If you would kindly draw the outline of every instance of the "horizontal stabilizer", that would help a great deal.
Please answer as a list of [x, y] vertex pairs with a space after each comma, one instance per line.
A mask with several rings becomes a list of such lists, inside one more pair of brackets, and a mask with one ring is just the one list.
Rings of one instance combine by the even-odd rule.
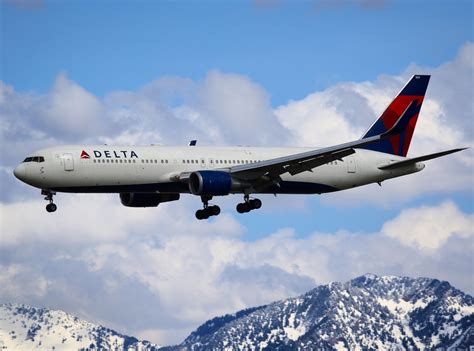
[[408, 159], [379, 166], [378, 168], [382, 170], [386, 170], [398, 168], [414, 164], [418, 162], [426, 161], [440, 157], [457, 152], [467, 149], [468, 148], [456, 148], [458, 149], [454, 149], [440, 152], [422, 156]]

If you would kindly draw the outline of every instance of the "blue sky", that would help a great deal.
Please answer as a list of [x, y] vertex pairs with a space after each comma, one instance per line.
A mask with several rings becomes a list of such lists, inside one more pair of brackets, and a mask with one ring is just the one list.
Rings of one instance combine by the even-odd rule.
[[[349, 279], [364, 273], [428, 276], [446, 280], [465, 291], [473, 293], [474, 207], [472, 150], [430, 162], [423, 172], [377, 185], [321, 196], [263, 196], [263, 209], [239, 216], [234, 209], [241, 196], [214, 199], [223, 209], [220, 217], [199, 223], [193, 213], [201, 204], [198, 198], [186, 196], [178, 203], [164, 204], [155, 209], [131, 209], [121, 206], [117, 195], [85, 195], [57, 194], [58, 213], [47, 215], [39, 192], [14, 179], [11, 170], [27, 154], [42, 147], [70, 143], [93, 144], [112, 143], [186, 145], [189, 139], [198, 139], [201, 145], [326, 146], [359, 137], [413, 73], [433, 74], [409, 155], [419, 155], [456, 147], [473, 146], [472, 100], [473, 96], [473, 5], [471, 1], [231, 1], [63, 1], [13, 0], [1, 2], [0, 137], [2, 141], [0, 212], [3, 218], [0, 236], [0, 302], [19, 302], [59, 309], [161, 344], [177, 343], [208, 318], [305, 292], [318, 284]], [[150, 305], [160, 313], [148, 313]]]
[[160, 76], [177, 75], [200, 81], [210, 69], [242, 74], [265, 87], [272, 98], [272, 104], [278, 105], [341, 81], [373, 80], [381, 74], [398, 74], [411, 63], [436, 66], [450, 59], [462, 44], [472, 39], [472, 3], [468, 1], [417, 1], [416, 5], [409, 1], [387, 1], [378, 6], [364, 7], [356, 1], [341, 2], [339, 6], [319, 7], [310, 1], [285, 2], [271, 1], [264, 5], [247, 1], [231, 1], [223, 3], [216, 1], [192, 2], [152, 1], [129, 2], [124, 0], [116, 2], [104, 1], [57, 1], [47, 2], [39, 8], [30, 11], [7, 4], [2, 5], [3, 51], [2, 79], [20, 90], [46, 91], [51, 85], [58, 72], [66, 72], [70, 78], [100, 97], [112, 90], [135, 89]]

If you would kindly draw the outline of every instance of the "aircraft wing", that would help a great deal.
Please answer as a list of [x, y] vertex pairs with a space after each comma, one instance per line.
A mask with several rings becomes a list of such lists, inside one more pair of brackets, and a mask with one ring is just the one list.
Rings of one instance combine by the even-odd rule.
[[[257, 179], [263, 176], [267, 176], [274, 179], [287, 172], [293, 175], [303, 172], [312, 170], [312, 169], [335, 160], [342, 160], [342, 158], [355, 153], [353, 148], [359, 146], [364, 145], [381, 139], [369, 140], [366, 139], [355, 142], [341, 144], [336, 146], [314, 150], [287, 156], [266, 160], [254, 163], [234, 166], [230, 168], [230, 173], [234, 176], [240, 179], [249, 180]], [[369, 139], [377, 138], [375, 137]]]
[[292, 175], [311, 170], [317, 167], [335, 160], [341, 160], [345, 157], [355, 153], [354, 148], [360, 147], [365, 145], [389, 138], [401, 133], [409, 122], [410, 115], [407, 112], [416, 101], [411, 102], [391, 129], [381, 134], [366, 138], [329, 147], [309, 151], [292, 155], [266, 160], [254, 163], [234, 166], [230, 168], [230, 173], [235, 177], [244, 180], [251, 181], [259, 179], [266, 182], [271, 181], [278, 181], [279, 176], [287, 172]]

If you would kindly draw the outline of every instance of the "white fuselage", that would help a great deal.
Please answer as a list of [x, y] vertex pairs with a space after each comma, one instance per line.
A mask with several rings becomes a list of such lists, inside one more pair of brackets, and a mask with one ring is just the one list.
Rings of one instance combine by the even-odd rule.
[[[98, 146], [65, 146], [43, 149], [34, 153], [30, 157], [44, 157], [44, 162], [24, 162], [15, 169], [15, 175], [27, 184], [43, 189], [66, 192], [151, 192], [172, 193], [189, 193], [188, 185], [184, 182], [175, 181], [179, 175], [188, 172], [207, 170], [227, 170], [233, 166], [261, 161], [308, 151], [315, 148], [267, 148], [245, 147], [216, 147], [120, 146], [96, 145]], [[382, 181], [422, 170], [424, 165], [419, 163], [391, 170], [380, 170], [378, 166], [405, 159], [398, 156], [357, 148], [354, 154], [293, 176], [288, 173], [282, 174], [280, 184], [257, 192], [266, 193], [281, 193], [312, 194], [336, 191]]]

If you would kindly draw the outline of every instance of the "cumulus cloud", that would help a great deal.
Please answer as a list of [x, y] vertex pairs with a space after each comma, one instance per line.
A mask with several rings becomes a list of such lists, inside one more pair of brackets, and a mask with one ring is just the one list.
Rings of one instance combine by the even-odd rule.
[[[221, 200], [224, 213], [208, 222], [195, 221], [190, 215], [199, 203], [199, 198], [183, 196], [183, 200], [148, 209], [122, 208], [117, 195], [58, 195], [59, 210], [52, 216], [43, 210], [44, 204], [36, 190], [19, 184], [11, 175], [12, 167], [33, 150], [61, 143], [186, 144], [189, 139], [199, 139], [200, 144], [229, 144], [325, 146], [358, 138], [382, 111], [412, 73], [432, 73], [433, 77], [414, 138], [410, 156], [472, 144], [472, 44], [466, 44], [455, 59], [436, 68], [410, 67], [399, 76], [382, 76], [372, 82], [345, 82], [311, 94], [303, 99], [272, 108], [267, 91], [246, 77], [212, 70], [201, 82], [179, 77], [160, 78], [135, 91], [114, 91], [101, 99], [61, 74], [46, 94], [19, 92], [7, 84], [0, 83], [1, 181], [2, 191], [0, 250], [0, 299], [62, 309], [131, 334], [146, 336], [161, 344], [178, 342], [207, 318], [302, 293], [317, 284], [346, 279], [369, 272], [380, 274], [424, 275], [446, 280], [473, 294], [473, 217], [448, 201], [435, 206], [407, 209], [372, 233], [337, 232], [333, 233], [316, 232], [305, 237], [290, 225], [251, 243], [245, 235], [248, 228], [233, 217], [235, 199]], [[420, 174], [391, 181], [381, 187], [371, 186], [322, 197], [326, 201], [340, 205], [368, 202], [387, 205], [430, 193], [472, 189], [472, 155], [471, 151], [434, 161]], [[276, 206], [269, 196], [262, 211]], [[293, 205], [302, 211], [301, 202], [292, 199]]]
[[431, 251], [439, 249], [451, 236], [458, 236], [464, 238], [468, 238], [472, 237], [474, 233], [473, 229], [474, 217], [467, 216], [458, 210], [453, 202], [445, 202], [441, 206], [435, 207], [424, 207], [413, 209], [403, 210], [399, 217], [384, 224], [382, 231], [385, 235], [398, 240], [404, 245], [409, 246], [425, 251]]
[[[54, 214], [61, 216], [55, 227], [39, 214], [30, 221], [24, 221], [16, 204], [3, 205], [1, 212], [12, 220], [2, 221], [0, 251], [1, 281], [9, 281], [0, 291], [2, 301], [18, 301], [61, 309], [99, 323], [111, 326], [127, 333], [146, 336], [161, 344], [177, 343], [205, 320], [214, 316], [300, 294], [319, 284], [346, 280], [365, 273], [406, 275], [413, 276], [423, 275], [443, 279], [470, 293], [474, 292], [472, 276], [473, 215], [463, 212], [449, 201], [436, 206], [407, 209], [386, 223], [375, 233], [357, 233], [342, 231], [331, 233], [314, 233], [304, 238], [292, 228], [283, 228], [257, 241], [245, 241], [245, 228], [226, 211], [210, 223], [196, 221], [188, 215], [192, 205], [189, 201], [161, 205], [156, 209], [128, 209], [117, 206], [118, 199], [111, 196], [73, 196]], [[27, 209], [28, 213], [44, 213], [37, 208], [44, 205], [39, 201], [32, 201]], [[84, 219], [78, 227], [75, 213], [81, 213]], [[94, 296], [93, 302], [86, 296]]]

